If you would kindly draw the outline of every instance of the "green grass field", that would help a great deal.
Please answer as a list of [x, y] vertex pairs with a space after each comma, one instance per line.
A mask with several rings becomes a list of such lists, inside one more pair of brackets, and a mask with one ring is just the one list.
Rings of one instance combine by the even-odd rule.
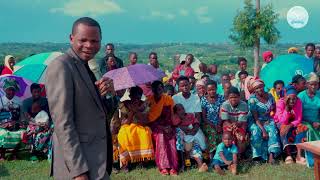
[[[262, 179], [271, 180], [281, 180], [288, 179], [307, 180], [314, 179], [313, 173], [313, 169], [307, 168], [307, 167], [295, 164], [291, 165], [285, 165], [282, 163], [272, 166], [267, 164], [259, 166], [251, 166], [250, 163], [244, 163], [239, 168], [239, 175], [235, 176], [228, 172], [226, 176], [220, 176], [215, 173], [210, 171], [205, 173], [198, 173], [196, 169], [192, 169], [181, 174], [177, 177], [164, 177], [159, 174], [157, 168], [143, 169], [139, 169], [133, 170], [126, 174], [122, 173], [112, 175], [112, 179], [119, 180], [152, 179], [194, 179], [198, 180], [213, 179], [253, 179], [258, 180]], [[49, 165], [48, 161], [42, 161], [34, 163], [26, 160], [19, 160], [15, 161], [8, 161], [0, 162], [0, 179], [3, 180], [21, 179], [26, 180], [32, 180], [51, 179], [48, 177], [49, 169]]]

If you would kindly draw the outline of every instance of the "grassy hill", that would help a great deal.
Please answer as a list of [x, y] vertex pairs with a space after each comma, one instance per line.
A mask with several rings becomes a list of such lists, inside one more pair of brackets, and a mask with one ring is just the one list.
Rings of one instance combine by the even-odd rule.
[[[128, 62], [128, 52], [138, 52], [138, 61], [144, 63], [148, 63], [148, 54], [152, 51], [157, 52], [159, 57], [159, 61], [162, 68], [166, 70], [172, 70], [173, 66], [173, 56], [176, 54], [183, 54], [192, 53], [203, 62], [207, 64], [219, 64], [219, 73], [230, 72], [235, 72], [237, 68], [237, 56], [243, 56], [247, 58], [249, 62], [249, 71], [252, 71], [253, 54], [252, 49], [241, 49], [234, 45], [230, 44], [216, 44], [208, 43], [204, 44], [192, 43], [164, 43], [160, 44], [147, 44], [143, 45], [133, 44], [115, 44], [116, 52], [117, 56], [124, 60], [126, 65]], [[18, 61], [32, 54], [36, 54], [42, 52], [59, 51], [63, 52], [69, 48], [69, 44], [65, 43], [51, 43], [0, 43], [0, 63], [3, 62], [5, 55], [11, 54], [16, 57]], [[300, 48], [300, 53], [304, 54], [304, 44], [278, 44], [276, 45], [262, 45], [261, 53], [266, 50], [271, 50], [275, 55], [286, 54], [288, 48], [294, 46]], [[104, 56], [104, 47], [102, 47], [96, 58], [98, 59]]]

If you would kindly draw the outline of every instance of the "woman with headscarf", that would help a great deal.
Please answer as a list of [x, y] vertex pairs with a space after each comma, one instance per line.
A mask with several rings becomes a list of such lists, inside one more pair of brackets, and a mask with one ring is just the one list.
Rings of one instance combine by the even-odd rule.
[[257, 79], [250, 85], [252, 89], [253, 93], [250, 97], [248, 101], [249, 109], [251, 113], [251, 117], [250, 121], [249, 130], [251, 134], [250, 138], [251, 142], [252, 154], [253, 159], [257, 162], [259, 162], [262, 160], [267, 161], [271, 164], [274, 164], [275, 161], [274, 158], [281, 153], [281, 149], [279, 139], [278, 131], [275, 123], [273, 118], [271, 114], [275, 109], [275, 103], [274, 99], [272, 95], [264, 91], [264, 83], [261, 79]]
[[14, 69], [15, 61], [14, 57], [11, 55], [7, 55], [5, 58], [4, 63], [4, 67], [1, 73], [1, 75], [9, 74], [13, 74]]
[[188, 77], [190, 76], [194, 76], [194, 71], [192, 67], [191, 66], [192, 63], [194, 59], [194, 56], [192, 54], [188, 54], [185, 59], [184, 63], [180, 64], [181, 65], [176, 66], [172, 74], [172, 76], [173, 80], [177, 80], [180, 76], [184, 76]]
[[261, 69], [263, 69], [266, 65], [272, 61], [274, 57], [272, 52], [270, 51], [267, 51], [263, 52], [262, 56], [265, 63], [263, 64]]
[[3, 88], [6, 94], [0, 97], [0, 161], [5, 159], [5, 155], [6, 149], [14, 149], [13, 154], [12, 152], [13, 159], [16, 159], [16, 151], [18, 146], [21, 142], [21, 137], [25, 130], [22, 130], [23, 124], [21, 123], [22, 109], [22, 103], [18, 97], [14, 95], [19, 89], [18, 84], [15, 79], [5, 79], [4, 82]]
[[172, 121], [174, 101], [169, 95], [164, 94], [164, 87], [162, 81], [156, 81], [151, 84], [152, 87], [153, 95], [147, 97], [148, 101], [150, 105], [150, 110], [148, 116], [149, 122], [151, 126], [153, 139], [155, 143], [155, 158], [156, 164], [159, 170], [162, 175], [169, 175], [169, 174], [174, 176], [178, 174], [178, 156], [176, 146], [175, 128]]
[[[286, 94], [284, 98], [282, 98], [277, 102], [276, 111], [274, 118], [280, 132], [280, 136], [282, 144], [283, 149], [287, 156], [285, 160], [285, 164], [290, 164], [294, 162], [292, 156], [296, 151], [296, 147], [294, 146], [298, 143], [301, 143], [305, 141], [306, 131], [306, 127], [301, 123], [302, 119], [302, 104], [301, 100], [297, 96], [297, 90], [293, 86], [289, 86], [286, 90]], [[305, 164], [305, 159], [301, 157], [301, 153], [297, 152], [296, 163]]]
[[120, 167], [124, 172], [128, 172], [128, 167], [130, 161], [132, 163], [137, 162], [143, 162], [154, 158], [154, 151], [152, 141], [151, 133], [151, 129], [147, 126], [148, 120], [149, 107], [147, 103], [141, 100], [143, 90], [137, 86], [130, 88], [130, 100], [127, 100], [119, 104], [119, 115], [121, 122], [121, 126], [118, 133], [119, 152], [120, 160]]
[[[308, 127], [307, 134], [307, 141], [313, 141], [320, 140], [320, 113], [319, 115], [320, 109], [320, 95], [318, 91], [319, 87], [319, 77], [313, 72], [308, 75], [307, 80], [307, 89], [299, 94], [298, 96], [302, 103], [303, 109], [303, 124], [307, 126]], [[309, 166], [313, 166], [313, 161], [312, 154], [308, 152], [306, 154], [306, 158]]]

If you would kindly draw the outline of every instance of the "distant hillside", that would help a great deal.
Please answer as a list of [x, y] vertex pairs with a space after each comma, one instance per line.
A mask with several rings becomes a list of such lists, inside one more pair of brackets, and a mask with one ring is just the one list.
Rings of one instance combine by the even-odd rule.
[[[251, 49], [243, 50], [234, 45], [228, 44], [214, 44], [180, 43], [166, 43], [164, 44], [148, 44], [144, 45], [130, 44], [115, 44], [116, 48], [116, 55], [125, 61], [126, 65], [128, 62], [128, 53], [133, 51], [138, 53], [138, 61], [144, 63], [148, 63], [148, 54], [152, 51], [157, 52], [159, 57], [159, 61], [162, 68], [166, 70], [172, 70], [173, 66], [172, 59], [174, 55], [179, 53], [183, 54], [192, 53], [203, 62], [209, 64], [219, 64], [219, 73], [230, 72], [235, 72], [237, 68], [237, 56], [243, 56], [247, 58], [249, 62], [249, 71], [251, 71], [253, 59]], [[3, 64], [4, 56], [10, 54], [16, 57], [18, 61], [27, 57], [32, 54], [35, 54], [43, 52], [59, 51], [63, 52], [67, 50], [70, 44], [65, 43], [35, 43], [37, 44], [29, 43], [0, 43], [0, 59]], [[266, 50], [271, 50], [275, 55], [286, 54], [288, 48], [294, 46], [300, 48], [300, 53], [304, 54], [304, 44], [279, 44], [271, 46], [262, 45], [261, 53]], [[98, 59], [104, 56], [104, 48], [102, 48], [96, 58]]]

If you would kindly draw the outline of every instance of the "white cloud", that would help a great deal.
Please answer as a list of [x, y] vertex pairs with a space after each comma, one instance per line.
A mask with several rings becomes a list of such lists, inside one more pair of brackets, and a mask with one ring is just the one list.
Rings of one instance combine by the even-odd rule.
[[185, 9], [180, 9], [179, 12], [180, 15], [183, 16], [188, 16], [189, 14], [189, 12]]
[[283, 9], [275, 10], [275, 12], [279, 14], [279, 18], [282, 19], [286, 19], [287, 17], [287, 13], [289, 10], [289, 8], [281, 8]]
[[52, 13], [59, 13], [61, 12], [67, 15], [74, 16], [86, 16], [84, 15], [93, 16], [97, 16], [107, 14], [118, 13], [123, 12], [123, 10], [119, 5], [114, 2], [110, 0], [89, 0], [91, 1], [85, 0], [70, 0], [64, 4], [63, 7], [54, 8], [50, 9], [51, 14]]
[[171, 13], [166, 13], [158, 11], [151, 11], [150, 15], [148, 16], [141, 16], [141, 19], [145, 20], [154, 19], [152, 18], [157, 18], [166, 20], [171, 21], [169, 20], [174, 20], [176, 17], [176, 15]]
[[209, 9], [208, 6], [204, 6], [197, 8], [195, 11], [196, 16], [199, 22], [199, 23], [204, 24], [212, 22], [212, 18], [208, 16]]

